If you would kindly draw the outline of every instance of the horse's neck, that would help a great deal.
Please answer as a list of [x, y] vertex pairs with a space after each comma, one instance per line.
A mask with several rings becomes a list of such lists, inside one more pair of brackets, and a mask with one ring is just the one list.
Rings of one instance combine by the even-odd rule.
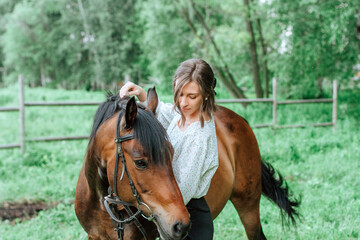
[[107, 195], [107, 190], [109, 185], [107, 177], [106, 166], [102, 166], [100, 158], [94, 154], [94, 151], [89, 148], [87, 153], [85, 157], [85, 175], [91, 190], [100, 194], [103, 196]]

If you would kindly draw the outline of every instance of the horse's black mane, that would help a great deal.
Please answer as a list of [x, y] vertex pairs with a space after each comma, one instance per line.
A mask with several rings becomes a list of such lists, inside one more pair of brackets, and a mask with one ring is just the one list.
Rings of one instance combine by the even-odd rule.
[[120, 97], [116, 94], [110, 93], [112, 92], [107, 92], [107, 100], [100, 105], [97, 110], [95, 114], [94, 119], [92, 130], [90, 136], [90, 141], [92, 141], [95, 137], [97, 131], [100, 126], [107, 120], [114, 115], [115, 112], [120, 109], [119, 103], [120, 99]]
[[[155, 118], [153, 114], [145, 110], [145, 108], [138, 104], [138, 113], [133, 127], [134, 131], [134, 136], [140, 143], [145, 151], [151, 159], [151, 162], [155, 164], [165, 164], [165, 160], [170, 158], [166, 155], [170, 154], [170, 147], [166, 131], [159, 121]], [[89, 143], [93, 141], [100, 126], [107, 120], [113, 116], [116, 112], [120, 110], [119, 116], [121, 119], [124, 114], [127, 102], [129, 98], [120, 99], [119, 94], [114, 94], [110, 92], [107, 92], [107, 100], [101, 104], [97, 110], [95, 115]]]

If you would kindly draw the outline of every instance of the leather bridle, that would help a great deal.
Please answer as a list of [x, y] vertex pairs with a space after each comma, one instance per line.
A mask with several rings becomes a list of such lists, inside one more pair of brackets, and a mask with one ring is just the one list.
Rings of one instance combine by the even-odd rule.
[[[117, 231], [118, 237], [119, 240], [123, 240], [124, 236], [124, 231], [125, 225], [134, 222], [146, 240], [148, 240], [148, 237], [144, 228], [139, 221], [138, 218], [140, 215], [151, 222], [154, 218], [151, 210], [149, 206], [141, 200], [140, 196], [137, 191], [131, 178], [128, 170], [126, 164], [123, 151], [121, 146], [122, 142], [134, 139], [134, 135], [132, 133], [120, 137], [120, 129], [121, 113], [120, 111], [116, 127], [116, 136], [115, 140], [117, 152], [116, 157], [114, 173], [113, 186], [114, 184], [113, 191], [109, 185], [108, 192], [110, 194], [104, 197], [104, 204], [106, 209], [110, 216], [112, 222], [114, 226], [114, 230]], [[119, 198], [117, 191], [117, 181], [119, 158], [122, 165], [122, 171], [120, 179], [121, 182], [126, 172], [133, 195], [136, 199], [137, 203], [137, 211], [134, 213], [130, 208], [130, 206], [135, 206], [135, 205], [124, 201]], [[129, 217], [125, 218], [122, 213], [118, 210], [117, 205], [123, 205], [124, 208]], [[150, 214], [150, 217], [145, 216], [140, 208], [141, 204], [149, 210]]]

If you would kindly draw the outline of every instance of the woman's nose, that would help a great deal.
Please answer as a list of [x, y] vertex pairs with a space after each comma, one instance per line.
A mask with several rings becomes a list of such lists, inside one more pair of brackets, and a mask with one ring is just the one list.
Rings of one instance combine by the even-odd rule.
[[181, 97], [179, 100], [181, 106], [185, 106], [187, 102], [186, 99], [187, 98]]

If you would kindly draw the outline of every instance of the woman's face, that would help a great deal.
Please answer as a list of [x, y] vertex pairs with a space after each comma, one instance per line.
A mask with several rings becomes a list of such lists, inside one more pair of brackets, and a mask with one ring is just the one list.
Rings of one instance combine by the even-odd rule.
[[191, 81], [184, 86], [179, 98], [179, 102], [180, 108], [184, 115], [187, 119], [196, 119], [196, 121], [199, 117], [200, 108], [203, 102], [203, 98], [200, 91], [200, 87], [198, 83]]

